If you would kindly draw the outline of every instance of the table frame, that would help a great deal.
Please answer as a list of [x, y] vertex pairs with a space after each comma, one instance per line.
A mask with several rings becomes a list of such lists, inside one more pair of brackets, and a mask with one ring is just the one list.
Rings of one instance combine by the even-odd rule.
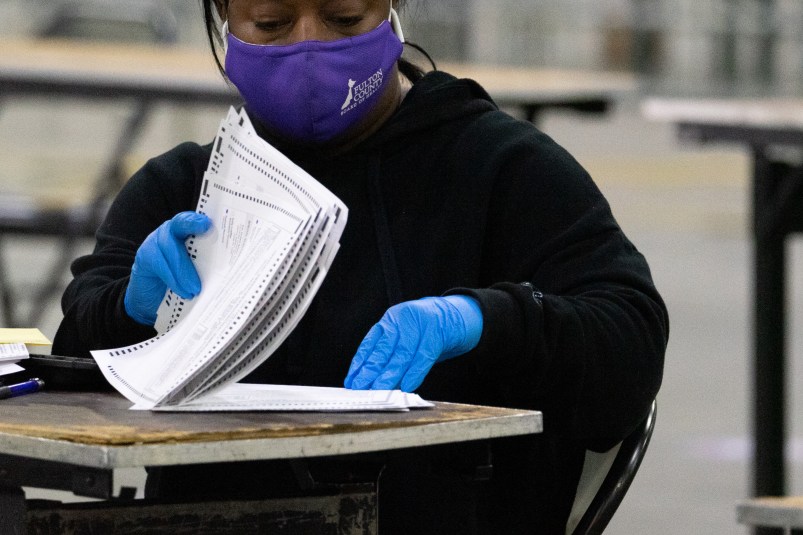
[[803, 217], [800, 213], [799, 202], [803, 197], [803, 166], [788, 165], [774, 154], [773, 148], [785, 145], [803, 147], [803, 129], [777, 128], [754, 126], [735, 126], [683, 121], [677, 124], [680, 137], [699, 142], [734, 142], [746, 145], [751, 149], [753, 162], [752, 185], [753, 289], [754, 294], [753, 315], [754, 334], [753, 339], [753, 491], [755, 496], [779, 496], [785, 494], [786, 393], [785, 375], [786, 367], [786, 238], [790, 233], [803, 232]]
[[[5, 267], [0, 265], [0, 303], [6, 323], [12, 325], [33, 325], [44, 311], [45, 303], [58, 291], [62, 272], [72, 259], [73, 245], [78, 238], [93, 236], [111, 198], [121, 186], [125, 159], [156, 105], [167, 102], [196, 105], [233, 105], [241, 102], [236, 93], [213, 68], [211, 59], [193, 51], [150, 45], [127, 46], [52, 40], [6, 41], [3, 46], [9, 56], [0, 59], [0, 98], [7, 99], [18, 95], [51, 98], [76, 98], [94, 100], [133, 100], [133, 110], [120, 128], [116, 141], [94, 180], [94, 196], [87, 206], [82, 206], [74, 219], [60, 210], [42, 210], [26, 218], [14, 217], [3, 223], [6, 228], [20, 234], [55, 234], [64, 236], [59, 257], [53, 262], [47, 281], [37, 290], [30, 315], [23, 320], [17, 319], [15, 295], [5, 273]], [[149, 70], [147, 62], [163, 54], [169, 57], [168, 63]], [[180, 64], [185, 69], [173, 72]]]
[[790, 496], [786, 497], [765, 497], [742, 501], [737, 506], [737, 523], [763, 528], [782, 528], [785, 535], [800, 534], [803, 527], [803, 499], [799, 496]]
[[799, 210], [803, 195], [803, 163], [798, 154], [803, 154], [803, 98], [761, 98], [677, 99], [651, 98], [642, 103], [642, 111], [648, 119], [675, 123], [680, 139], [702, 143], [716, 142], [739, 144], [748, 148], [752, 155], [751, 198], [751, 229], [753, 245], [752, 275], [753, 283], [752, 434], [753, 438], [752, 483], [753, 496], [783, 496], [786, 490], [786, 383], [786, 239], [790, 234], [803, 232], [803, 211]]
[[129, 410], [130, 402], [115, 393], [83, 393], [41, 392], [36, 394], [5, 400], [0, 405], [0, 517], [0, 533], [19, 533], [26, 520], [26, 503], [22, 487], [29, 486], [71, 491], [77, 495], [124, 502], [134, 506], [145, 505], [146, 501], [134, 500], [132, 489], [124, 489], [121, 496], [113, 497], [114, 470], [120, 468], [167, 466], [286, 459], [295, 466], [301, 488], [310, 491], [319, 503], [323, 492], [332, 499], [322, 504], [330, 508], [344, 498], [352, 503], [374, 503], [380, 469], [365, 474], [361, 480], [342, 482], [318, 482], [305, 468], [305, 461], [312, 458], [349, 458], [403, 449], [538, 433], [543, 425], [541, 412], [439, 403], [434, 408], [405, 412], [339, 413], [271, 413], [267, 412], [199, 413], [162, 413]]

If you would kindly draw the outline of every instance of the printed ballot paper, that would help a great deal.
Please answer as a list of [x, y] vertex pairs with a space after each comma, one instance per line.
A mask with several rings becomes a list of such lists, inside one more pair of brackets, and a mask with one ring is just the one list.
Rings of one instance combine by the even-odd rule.
[[282, 410], [402, 410], [433, 405], [415, 395], [396, 391], [357, 391], [335, 388], [242, 384], [236, 382], [265, 361], [288, 336], [310, 305], [335, 256], [347, 217], [347, 207], [321, 184], [256, 134], [246, 113], [231, 109], [218, 130], [196, 210], [207, 215], [212, 221], [210, 232], [187, 239], [187, 248], [202, 280], [202, 292], [189, 302], [168, 291], [158, 311], [156, 325], [157, 337], [132, 346], [91, 352], [107, 380], [139, 409], [179, 411]]
[[30, 351], [39, 349], [45, 346], [52, 345], [50, 341], [39, 329], [33, 328], [0, 328], [0, 375], [5, 375], [24, 371], [24, 368], [18, 365], [18, 362], [29, 358]]

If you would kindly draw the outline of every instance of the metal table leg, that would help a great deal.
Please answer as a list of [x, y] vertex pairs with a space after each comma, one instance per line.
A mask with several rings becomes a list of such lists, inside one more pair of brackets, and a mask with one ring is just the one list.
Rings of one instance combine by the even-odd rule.
[[[754, 149], [753, 204], [754, 256], [754, 342], [753, 429], [754, 443], [753, 488], [755, 496], [783, 496], [786, 489], [785, 429], [786, 407], [785, 362], [786, 358], [785, 337], [786, 306], [785, 289], [786, 252], [785, 239], [791, 228], [789, 215], [795, 210], [803, 189], [803, 177], [800, 170], [771, 161], [762, 147]], [[779, 533], [776, 529], [759, 528], [755, 531], [764, 535]]]
[[11, 486], [0, 486], [0, 533], [11, 535], [25, 535], [27, 532], [26, 509], [25, 496], [21, 487]]

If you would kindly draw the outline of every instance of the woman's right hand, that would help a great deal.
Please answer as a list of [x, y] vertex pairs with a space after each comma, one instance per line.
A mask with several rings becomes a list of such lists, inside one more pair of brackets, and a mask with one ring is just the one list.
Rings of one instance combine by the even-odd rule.
[[158, 308], [168, 288], [184, 299], [191, 299], [201, 291], [200, 279], [187, 251], [184, 243], [187, 237], [194, 234], [202, 234], [210, 228], [211, 220], [206, 216], [190, 210], [178, 214], [161, 225], [147, 237], [137, 251], [124, 300], [125, 309], [129, 316], [139, 323], [150, 326], [154, 325]]

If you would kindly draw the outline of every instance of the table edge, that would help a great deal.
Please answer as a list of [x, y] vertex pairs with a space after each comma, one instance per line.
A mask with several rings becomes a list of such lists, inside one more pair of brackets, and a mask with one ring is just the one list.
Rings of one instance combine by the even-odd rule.
[[524, 411], [516, 414], [501, 416], [490, 419], [439, 422], [398, 428], [386, 428], [314, 436], [221, 440], [181, 443], [114, 445], [81, 444], [69, 441], [0, 433], [0, 441], [3, 445], [2, 454], [29, 458], [55, 461], [94, 468], [107, 469], [204, 463], [315, 457], [354, 454], [398, 449], [540, 433], [543, 429], [542, 413], [538, 411]]
[[784, 497], [768, 497], [746, 500], [736, 503], [737, 523], [762, 527], [790, 527], [794, 528], [803, 527], [803, 508], [784, 504]]

